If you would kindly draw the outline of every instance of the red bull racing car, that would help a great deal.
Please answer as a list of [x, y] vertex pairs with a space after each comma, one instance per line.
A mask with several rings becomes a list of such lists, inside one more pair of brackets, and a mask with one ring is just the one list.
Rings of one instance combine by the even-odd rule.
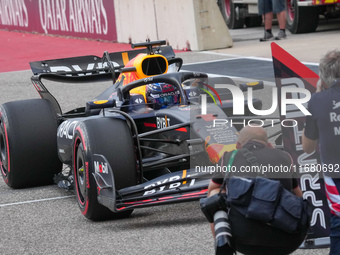
[[[95, 56], [87, 56], [34, 62], [30, 63], [33, 74], [31, 80], [41, 98], [10, 102], [0, 105], [0, 165], [3, 178], [9, 187], [16, 188], [49, 184], [54, 180], [60, 186], [74, 188], [80, 209], [84, 216], [92, 220], [126, 217], [136, 208], [154, 205], [190, 201], [206, 196], [211, 170], [217, 163], [224, 152], [234, 150], [237, 138], [237, 131], [232, 125], [214, 126], [214, 120], [219, 119], [227, 120], [232, 114], [232, 98], [230, 93], [217, 88], [216, 84], [227, 84], [236, 86], [233, 80], [226, 78], [211, 78], [204, 73], [179, 71], [182, 65], [182, 59], [176, 57], [171, 47], [165, 46], [165, 41], [146, 42], [132, 45], [133, 50], [127, 52], [109, 53], [105, 52], [102, 58]], [[47, 89], [43, 83], [44, 79], [61, 82], [93, 82], [112, 79], [113, 84], [86, 105], [64, 113], [58, 102]], [[260, 109], [262, 104], [260, 100], [253, 99], [254, 108]], [[62, 173], [62, 166], [69, 166], [69, 174]]]

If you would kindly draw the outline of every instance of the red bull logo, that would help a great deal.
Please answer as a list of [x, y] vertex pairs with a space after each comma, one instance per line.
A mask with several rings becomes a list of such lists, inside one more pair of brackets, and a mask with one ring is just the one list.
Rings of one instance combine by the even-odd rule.
[[[131, 71], [129, 72], [125, 72], [120, 74], [117, 80], [117, 82], [120, 82], [123, 78], [123, 86], [128, 84], [134, 81], [139, 79], [137, 73], [135, 71]], [[128, 67], [132, 67], [134, 66], [135, 58], [131, 60], [125, 65], [126, 69]]]

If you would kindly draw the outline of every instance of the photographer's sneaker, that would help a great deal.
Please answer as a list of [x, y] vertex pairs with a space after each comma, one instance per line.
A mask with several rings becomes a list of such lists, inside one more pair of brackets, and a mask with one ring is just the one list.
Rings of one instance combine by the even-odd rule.
[[287, 37], [285, 31], [281, 30], [280, 30], [278, 34], [275, 38], [277, 40], [286, 39]]
[[273, 34], [266, 31], [264, 32], [264, 36], [265, 37], [261, 38], [260, 39], [261, 42], [266, 41], [273, 40], [274, 38]]

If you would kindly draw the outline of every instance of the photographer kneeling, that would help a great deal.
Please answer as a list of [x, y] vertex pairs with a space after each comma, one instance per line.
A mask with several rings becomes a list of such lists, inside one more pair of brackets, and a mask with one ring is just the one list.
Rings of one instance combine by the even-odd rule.
[[[220, 161], [221, 166], [235, 166], [237, 171], [222, 173], [216, 173], [210, 182], [208, 189], [208, 197], [200, 201], [202, 210], [211, 224], [211, 229], [216, 241], [215, 246], [217, 254], [233, 254], [236, 250], [246, 255], [253, 254], [289, 254], [298, 248], [305, 238], [309, 229], [311, 211], [308, 201], [302, 199], [302, 192], [298, 185], [298, 180], [293, 177], [292, 159], [289, 154], [272, 146], [268, 141], [266, 130], [259, 126], [246, 126], [240, 132], [237, 144], [237, 150], [224, 154]], [[260, 168], [264, 166], [279, 166], [283, 169], [290, 170], [287, 172], [263, 173]], [[245, 171], [247, 169], [253, 171]]]

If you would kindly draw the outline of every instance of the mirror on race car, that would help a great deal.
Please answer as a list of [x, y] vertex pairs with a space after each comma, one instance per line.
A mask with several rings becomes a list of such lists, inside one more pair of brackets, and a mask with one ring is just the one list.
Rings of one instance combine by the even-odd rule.
[[171, 72], [179, 72], [182, 66], [183, 62], [184, 61], [180, 58], [171, 58], [173, 59], [168, 59], [168, 73]]
[[256, 81], [254, 82], [242, 83], [239, 85], [241, 90], [244, 92], [246, 92], [249, 86], [250, 87], [254, 89], [252, 90], [257, 90], [262, 89], [264, 88], [264, 84], [263, 81]]
[[114, 99], [111, 99], [107, 100], [98, 100], [90, 101], [86, 103], [86, 110], [97, 109], [111, 108], [116, 106], [116, 101]]

